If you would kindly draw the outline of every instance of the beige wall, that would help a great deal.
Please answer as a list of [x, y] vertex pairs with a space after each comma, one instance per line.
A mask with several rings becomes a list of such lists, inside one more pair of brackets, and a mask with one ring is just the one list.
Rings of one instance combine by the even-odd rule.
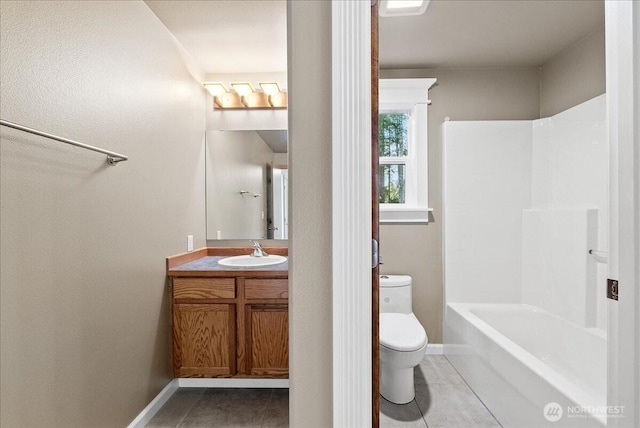
[[190, 76], [170, 34], [142, 2], [1, 1], [1, 79], [0, 112], [2, 118], [129, 155], [131, 159], [115, 167], [105, 166], [105, 156], [2, 127], [1, 131], [1, 372], [1, 427], [125, 427], [170, 380], [170, 336], [165, 257], [186, 250], [186, 234], [194, 234], [197, 247], [204, 245], [204, 90]]
[[290, 322], [290, 427], [332, 427], [332, 271], [331, 144], [331, 1], [289, 1], [288, 6], [288, 38], [289, 60], [288, 69], [289, 107], [289, 147], [290, 211], [289, 250], [291, 259], [289, 276]]
[[451, 120], [502, 120], [537, 119], [539, 112], [539, 72], [537, 68], [511, 68], [507, 69], [435, 69], [413, 70], [383, 70], [380, 78], [434, 77], [438, 79], [437, 85], [428, 92], [433, 103], [429, 108], [429, 206], [435, 209], [429, 225], [382, 225], [380, 242], [384, 265], [380, 268], [383, 274], [410, 274], [413, 278], [414, 312], [427, 331], [430, 343], [442, 343], [443, 291], [442, 258], [442, 194], [441, 125], [447, 115]]
[[540, 98], [540, 117], [548, 117], [602, 94], [605, 93], [605, 41], [604, 26], [581, 40], [566, 50], [560, 53], [541, 67]]

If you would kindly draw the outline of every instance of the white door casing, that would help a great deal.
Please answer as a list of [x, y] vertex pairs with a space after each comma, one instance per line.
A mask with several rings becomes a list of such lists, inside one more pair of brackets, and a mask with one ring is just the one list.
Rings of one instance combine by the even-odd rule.
[[608, 427], [640, 427], [640, 200], [640, 98], [639, 36], [640, 28], [640, 4], [632, 1], [605, 1], [607, 105], [608, 133], [610, 152], [610, 217], [608, 278], [618, 280], [618, 301], [608, 300], [608, 406], [623, 406], [621, 416], [609, 411]]
[[332, 167], [333, 323], [333, 427], [370, 427], [372, 422], [372, 371], [371, 254], [372, 248], [371, 231], [371, 4], [367, 1], [353, 1], [333, 0], [332, 5]]

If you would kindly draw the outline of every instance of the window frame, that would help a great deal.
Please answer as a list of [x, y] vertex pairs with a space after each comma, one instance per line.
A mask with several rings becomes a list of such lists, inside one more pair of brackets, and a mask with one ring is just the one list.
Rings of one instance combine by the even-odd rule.
[[405, 203], [380, 203], [380, 223], [428, 223], [431, 209], [428, 205], [428, 103], [428, 91], [437, 81], [433, 78], [423, 79], [379, 79], [379, 114], [400, 113], [408, 113], [407, 133], [408, 139], [408, 156], [398, 157], [379, 157], [379, 164], [405, 164]]

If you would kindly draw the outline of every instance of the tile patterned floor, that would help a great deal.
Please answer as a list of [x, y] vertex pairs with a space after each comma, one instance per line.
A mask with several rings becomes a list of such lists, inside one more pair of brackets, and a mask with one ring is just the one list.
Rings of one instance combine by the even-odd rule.
[[180, 388], [145, 427], [149, 428], [179, 428], [232, 427], [288, 427], [288, 389], [243, 389], [221, 388]]
[[[443, 355], [427, 355], [414, 372], [414, 378], [416, 389], [416, 399], [405, 405], [393, 404], [381, 397], [381, 407], [380, 424], [381, 428], [498, 428], [500, 425], [455, 370]], [[219, 389], [187, 388], [178, 390], [148, 424], [147, 428], [218, 427], [288, 427], [288, 389]]]
[[443, 355], [427, 355], [414, 371], [414, 379], [416, 391], [416, 398], [411, 402], [405, 405], [396, 405], [381, 398], [381, 428], [411, 427], [432, 428], [497, 428], [501, 426], [453, 367]]

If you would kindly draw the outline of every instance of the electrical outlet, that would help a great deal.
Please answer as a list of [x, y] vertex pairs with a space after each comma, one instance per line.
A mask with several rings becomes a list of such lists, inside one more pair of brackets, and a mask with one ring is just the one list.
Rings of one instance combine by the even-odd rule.
[[194, 247], [193, 240], [193, 235], [188, 235], [187, 238], [187, 251], [189, 252], [193, 251]]

